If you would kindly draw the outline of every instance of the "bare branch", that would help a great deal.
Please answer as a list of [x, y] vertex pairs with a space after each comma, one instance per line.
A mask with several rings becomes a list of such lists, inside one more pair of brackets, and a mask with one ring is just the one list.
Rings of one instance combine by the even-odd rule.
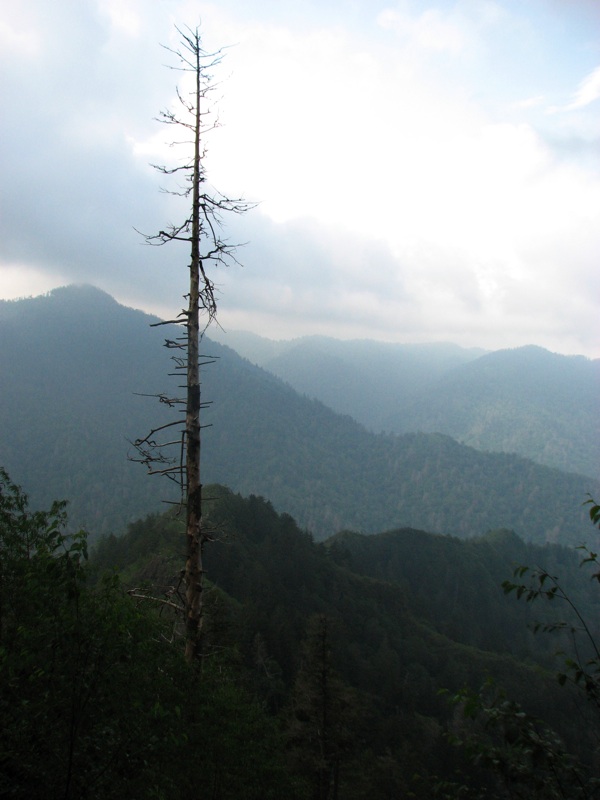
[[146, 437], [140, 439], [136, 439], [132, 444], [136, 447], [147, 442], [150, 438], [150, 437], [164, 429], [175, 426], [175, 425], [179, 425], [182, 423], [178, 420], [164, 424], [154, 429], [153, 429], [148, 433]]
[[[176, 319], [161, 321], [155, 323], [151, 323], [148, 327], [158, 327], [163, 325], [178, 324], [176, 325], [184, 324], [185, 320], [177, 318]], [[173, 346], [181, 347], [181, 345], [175, 344]], [[171, 344], [167, 345], [171, 347]]]
[[164, 598], [160, 598], [155, 596], [142, 593], [139, 588], [127, 590], [127, 594], [133, 598], [153, 602], [168, 607], [172, 608], [179, 613], [184, 613], [184, 607], [169, 600]]
[[180, 171], [188, 171], [194, 167], [189, 164], [182, 165], [177, 167], [169, 168], [159, 165], [154, 164], [150, 164], [150, 166], [163, 174], [168, 175], [174, 174]]
[[[185, 398], [166, 393], [153, 394], [163, 405], [180, 412], [185, 408], [185, 416], [155, 428], [134, 442], [138, 461], [145, 464], [150, 474], [160, 474], [178, 483], [181, 493], [181, 505], [186, 507], [186, 537], [185, 596], [181, 598], [185, 614], [186, 660], [197, 664], [204, 654], [202, 640], [203, 580], [203, 546], [215, 538], [202, 515], [202, 489], [200, 467], [200, 432], [211, 425], [203, 422], [200, 414], [210, 403], [201, 398], [200, 371], [216, 359], [199, 353], [199, 341], [217, 314], [217, 290], [210, 268], [237, 262], [234, 245], [224, 240], [221, 233], [223, 215], [230, 212], [239, 214], [253, 208], [255, 204], [228, 197], [208, 187], [205, 168], [206, 147], [203, 136], [219, 127], [219, 118], [206, 107], [207, 97], [216, 88], [210, 72], [222, 61], [222, 50], [210, 54], [202, 49], [199, 28], [175, 28], [181, 40], [178, 48], [163, 47], [177, 60], [173, 70], [190, 73], [194, 80], [194, 88], [189, 94], [177, 88], [178, 111], [168, 109], [159, 113], [158, 122], [181, 128], [183, 141], [172, 142], [170, 146], [189, 146], [188, 156], [175, 165], [151, 165], [163, 175], [179, 177], [180, 185], [162, 190], [168, 194], [189, 198], [190, 212], [181, 223], [168, 225], [154, 234], [143, 234], [146, 245], [159, 246], [173, 242], [184, 242], [190, 244], [189, 290], [185, 297], [188, 306], [174, 319], [153, 323], [152, 327], [174, 323], [184, 328], [185, 336], [165, 339], [164, 346], [181, 354], [173, 354], [174, 371], [168, 374], [181, 378], [185, 373]], [[167, 441], [158, 441], [157, 436], [177, 425], [181, 435]], [[172, 600], [159, 601], [171, 606]], [[172, 448], [179, 448], [174, 457]]]

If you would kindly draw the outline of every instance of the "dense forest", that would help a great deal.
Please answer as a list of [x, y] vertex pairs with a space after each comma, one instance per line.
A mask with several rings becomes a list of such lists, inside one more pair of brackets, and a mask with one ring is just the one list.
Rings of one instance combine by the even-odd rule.
[[420, 431], [444, 433], [463, 443], [482, 450], [516, 453], [550, 467], [595, 477], [599, 475], [600, 428], [596, 401], [600, 392], [600, 361], [577, 356], [564, 356], [531, 346], [488, 353], [474, 348], [466, 349], [448, 343], [422, 344], [392, 344], [364, 340], [344, 341], [316, 336], [287, 341], [271, 341], [249, 333], [215, 330], [213, 336], [245, 357], [289, 383], [295, 389], [340, 413], [349, 415], [375, 432], [407, 433]]
[[[121, 306], [93, 287], [69, 287], [40, 298], [0, 304], [0, 371], [3, 383], [0, 496], [0, 796], [19, 798], [170, 798], [340, 800], [392, 798], [493, 800], [598, 798], [600, 629], [597, 548], [598, 507], [584, 504], [600, 490], [594, 479], [552, 468], [509, 452], [487, 452], [436, 432], [378, 433], [308, 397], [222, 344], [203, 338], [205, 415], [203, 523], [209, 532], [204, 561], [201, 671], [189, 669], [182, 656], [183, 626], [174, 601], [181, 595], [185, 527], [180, 516], [157, 501], [175, 496], [126, 457], [133, 439], [169, 418], [151, 396], [161, 392], [170, 366], [152, 317]], [[442, 352], [434, 347], [420, 363], [422, 392], [433, 373], [453, 386], [458, 372], [486, 368], [499, 399], [512, 356], [445, 349], [450, 365], [444, 372]], [[526, 349], [516, 359], [556, 363], [545, 354]], [[554, 394], [559, 414], [570, 398]], [[559, 370], [588, 368], [558, 360]], [[539, 397], [522, 410], [534, 416]], [[87, 520], [89, 532], [73, 532]]]
[[[574, 650], [569, 629], [576, 624], [568, 604], [521, 602], [501, 588], [502, 579], [512, 580], [516, 559], [555, 571], [597, 643], [598, 588], [577, 554], [561, 546], [527, 544], [505, 530], [467, 541], [408, 529], [367, 536], [344, 532], [320, 544], [260, 496], [243, 497], [217, 485], [206, 488], [207, 514], [216, 539], [206, 550], [207, 590], [203, 678], [192, 682], [181, 655], [181, 639], [167, 600], [176, 589], [181, 566], [183, 523], [171, 513], [135, 521], [123, 536], [102, 538], [88, 561], [85, 535], [67, 537], [61, 532], [65, 510], [59, 503], [46, 513], [29, 511], [25, 495], [2, 473], [0, 500], [1, 565], [0, 603], [0, 794], [18, 798], [179, 797], [202, 785], [202, 798], [423, 798], [594, 797], [600, 726], [595, 694], [597, 659], [584, 669], [584, 678], [553, 654], [558, 646], [572, 659], [587, 658], [584, 650]], [[532, 622], [563, 624], [555, 633], [531, 632]]]
[[[208, 403], [203, 449], [205, 480], [222, 483], [241, 493], [267, 496], [278, 510], [290, 514], [321, 540], [345, 528], [367, 533], [405, 526], [465, 537], [478, 536], [493, 528], [511, 528], [524, 539], [577, 544], [583, 535], [584, 513], [578, 511], [587, 492], [600, 496], [599, 482], [587, 477], [564, 473], [510, 453], [496, 453], [468, 447], [441, 433], [374, 434], [354, 420], [298, 393], [272, 374], [249, 363], [224, 345], [203, 339], [203, 353], [215, 359], [204, 371], [203, 395]], [[146, 395], [169, 390], [170, 361], [162, 344], [165, 330], [148, 328], [155, 318], [124, 307], [93, 287], [67, 287], [40, 298], [0, 303], [0, 373], [4, 387], [0, 399], [0, 461], [16, 481], [27, 486], [34, 506], [46, 507], [56, 498], [69, 498], [72, 524], [86, 527], [92, 536], [121, 532], [127, 522], [159, 508], [159, 499], [172, 499], [165, 488], [160, 491], [139, 466], [128, 461], [129, 442], [168, 418], [165, 408]], [[594, 439], [584, 414], [576, 440]], [[507, 414], [509, 428], [516, 415]], [[441, 364], [443, 347], [436, 357]]]
[[[127, 115], [125, 138], [111, 125], [112, 171], [126, 152], [141, 185], [154, 185], [138, 162], [143, 153], [174, 153], [168, 163], [151, 163], [169, 205], [140, 204], [145, 252], [172, 251], [186, 276], [180, 309], [165, 321], [125, 306], [92, 285], [66, 286], [41, 295], [0, 304], [0, 800], [600, 800], [600, 425], [597, 411], [600, 360], [555, 354], [534, 345], [493, 352], [446, 343], [400, 344], [312, 336], [283, 342], [218, 327], [224, 267], [238, 266], [238, 224], [228, 235], [227, 217], [241, 217], [258, 203], [215, 189], [205, 163], [220, 116], [213, 95], [226, 48], [207, 47], [199, 26], [175, 25], [162, 49], [181, 82], [156, 118], [171, 140], [160, 145]], [[366, 247], [337, 248], [335, 227], [264, 216], [258, 224], [263, 275], [235, 311], [302, 325], [302, 309], [336, 292], [344, 301], [327, 307], [328, 325], [339, 330], [345, 307], [360, 331], [373, 322], [376, 300], [362, 273], [382, 261], [387, 304], [375, 336], [390, 322], [418, 337], [418, 307], [426, 330], [446, 306], [442, 329], [473, 333], [495, 295], [518, 322], [529, 290], [523, 236], [505, 286], [493, 278], [505, 255], [482, 265], [481, 235], [465, 249], [456, 238], [443, 285], [435, 286], [451, 220], [423, 235], [418, 201], [408, 218], [399, 205], [409, 241], [361, 218]], [[25, 276], [92, 273], [76, 259], [77, 241], [101, 229], [107, 248], [95, 262], [107, 285], [128, 261], [127, 246], [109, 214], [102, 225], [102, 192], [52, 227], [46, 203], [38, 238], [24, 237], [18, 219], [8, 244]], [[397, 79], [415, 72], [420, 105], [402, 151], [418, 156], [414, 133], [430, 125], [426, 94], [439, 101], [425, 49], [448, 61], [464, 48], [456, 21], [429, 8], [419, 18], [384, 10], [376, 27], [395, 38]], [[160, 22], [105, 3], [81, 34], [97, 70], [113, 62], [123, 43], [145, 72], [148, 34]], [[463, 159], [461, 110], [452, 140], [459, 169], [426, 169], [429, 185], [465, 174], [472, 199], [469, 158]], [[6, 40], [53, 71], [47, 50], [16, 17]], [[469, 138], [480, 174], [492, 149], [502, 155], [505, 133]], [[308, 290], [272, 292], [274, 271], [297, 269]], [[86, 151], [100, 158], [86, 185], [98, 183], [106, 128], [89, 120], [85, 132], [100, 130]], [[595, 70], [557, 111], [587, 106]], [[353, 39], [326, 34], [325, 50], [346, 50]], [[368, 82], [375, 61], [349, 47]], [[309, 61], [319, 65], [320, 49], [303, 28]], [[110, 58], [104, 64], [88, 46], [99, 37]], [[295, 77], [289, 72], [274, 91], [293, 93]], [[105, 84], [87, 81], [83, 106]], [[274, 256], [266, 242], [273, 232], [284, 248]], [[468, 24], [492, 30], [489, 14]], [[521, 169], [524, 189], [540, 176]], [[450, 304], [454, 276], [465, 284]], [[220, 7], [216, 28], [232, 28]], [[512, 282], [519, 289], [510, 303], [503, 303]], [[507, 140], [513, 154], [524, 142]], [[431, 136], [417, 136], [430, 152]], [[180, 284], [169, 269], [170, 290]]]

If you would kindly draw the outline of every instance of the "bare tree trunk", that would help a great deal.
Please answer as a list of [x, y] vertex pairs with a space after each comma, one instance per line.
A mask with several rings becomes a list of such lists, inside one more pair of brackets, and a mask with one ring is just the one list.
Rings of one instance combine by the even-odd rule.
[[199, 363], [199, 316], [200, 294], [199, 288], [201, 263], [200, 250], [200, 128], [201, 116], [200, 51], [196, 48], [196, 89], [193, 173], [191, 251], [189, 302], [187, 317], [187, 379], [186, 438], [187, 509], [186, 518], [186, 537], [187, 545], [185, 575], [186, 590], [185, 595], [186, 628], [185, 659], [190, 664], [201, 656], [200, 637], [201, 631], [203, 575], [202, 566], [203, 533], [202, 528], [202, 491], [200, 467], [200, 386]]
[[[157, 427], [144, 437], [132, 442], [138, 453], [136, 460], [146, 465], [150, 473], [166, 475], [180, 486], [182, 503], [186, 508], [186, 545], [185, 568], [182, 572], [185, 586], [180, 609], [184, 619], [185, 655], [187, 663], [200, 665], [202, 655], [203, 569], [202, 558], [204, 544], [210, 539], [202, 513], [201, 452], [201, 393], [199, 339], [201, 314], [208, 316], [203, 331], [215, 317], [217, 310], [213, 282], [208, 273], [208, 265], [218, 266], [234, 259], [235, 246], [224, 241], [220, 233], [222, 212], [242, 213], [253, 206], [240, 199], [231, 199], [216, 192], [210, 194], [205, 191], [204, 132], [218, 126], [217, 122], [207, 125], [208, 112], [202, 105], [211, 86], [209, 70], [221, 61], [221, 53], [206, 54], [202, 49], [199, 29], [177, 29], [182, 39], [178, 50], [166, 49], [177, 57], [180, 66], [173, 68], [194, 75], [193, 90], [187, 94], [176, 93], [181, 107], [179, 113], [169, 110], [161, 112], [159, 121], [185, 131], [185, 140], [171, 143], [188, 147], [191, 133], [194, 148], [193, 157], [176, 167], [156, 166], [162, 174], [184, 176], [187, 187], [170, 193], [191, 198], [191, 211], [183, 222], [145, 237], [147, 244], [160, 245], [175, 242], [189, 243], [191, 250], [189, 270], [189, 289], [187, 308], [175, 319], [155, 324], [185, 325], [186, 336], [165, 340], [165, 346], [174, 351], [175, 374], [185, 373], [185, 397], [171, 397], [167, 393], [156, 396], [171, 408], [185, 408], [185, 424], [181, 418]], [[176, 607], [175, 602], [154, 597], [155, 601]], [[181, 438], [173, 438], [172, 431], [178, 428]], [[159, 441], [161, 435], [167, 435], [167, 441]], [[177, 455], [171, 456], [173, 446], [177, 449]]]

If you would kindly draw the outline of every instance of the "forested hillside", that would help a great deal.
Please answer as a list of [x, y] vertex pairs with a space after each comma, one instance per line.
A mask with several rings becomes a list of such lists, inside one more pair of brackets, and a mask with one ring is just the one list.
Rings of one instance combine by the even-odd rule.
[[[497, 590], [511, 576], [517, 565], [537, 566], [561, 578], [561, 583], [574, 604], [590, 622], [597, 637], [600, 632], [600, 594], [589, 580], [589, 573], [579, 569], [580, 557], [569, 548], [548, 544], [543, 547], [525, 542], [508, 530], [492, 531], [481, 537], [465, 540], [408, 529], [404, 529], [367, 536], [349, 532], [340, 532], [326, 541], [327, 552], [335, 561], [356, 573], [400, 585], [416, 614], [425, 618], [440, 632], [456, 641], [499, 653], [508, 652], [521, 658], [540, 659], [545, 652], [550, 664], [559, 648], [556, 638], [536, 636], [532, 631], [534, 624], [542, 619], [549, 620], [566, 611], [538, 604], [506, 602], [506, 597]], [[564, 632], [562, 644], [568, 651], [571, 633]]]
[[342, 341], [322, 336], [311, 336], [288, 341], [273, 341], [245, 332], [215, 330], [214, 335], [217, 341], [232, 348], [241, 355], [279, 377], [300, 393], [319, 400], [336, 412], [348, 415], [375, 432], [400, 432], [394, 428], [398, 411], [410, 402], [420, 390], [427, 388], [439, 378], [456, 367], [479, 357], [485, 352], [475, 348], [467, 349], [448, 343], [422, 344], [397, 344], [364, 340]]
[[543, 604], [535, 610], [502, 592], [497, 579], [511, 575], [515, 554], [561, 571], [561, 579], [597, 642], [597, 583], [589, 580], [590, 568], [579, 572], [576, 553], [560, 547], [526, 545], [505, 530], [468, 542], [406, 529], [368, 537], [343, 533], [320, 545], [261, 497], [243, 498], [220, 486], [206, 487], [205, 514], [213, 533], [207, 548], [201, 679], [184, 664], [182, 629], [171, 609], [180, 585], [184, 527], [173, 513], [137, 520], [124, 536], [102, 539], [88, 566], [86, 536], [64, 537], [62, 505], [32, 515], [22, 492], [0, 470], [0, 650], [0, 795], [19, 799], [81, 797], [111, 800], [121, 797], [179, 797], [202, 785], [220, 800], [299, 800], [335, 796], [344, 800], [396, 798], [457, 800], [469, 785], [469, 798], [504, 800], [508, 786], [520, 796], [593, 798], [595, 750], [600, 734], [597, 709], [584, 701], [594, 677], [572, 686], [551, 673], [566, 667], [551, 659], [551, 646], [522, 629], [528, 620], [563, 623], [553, 644], [578, 659], [586, 659], [585, 643], [559, 636], [577, 624], [568, 605]]
[[293, 341], [273, 342], [244, 332], [217, 332], [217, 339], [289, 383], [296, 390], [321, 401], [337, 412], [348, 414], [374, 432], [441, 432], [478, 449], [520, 454], [541, 464], [598, 478], [600, 474], [600, 426], [597, 410], [600, 393], [600, 362], [576, 356], [563, 356], [532, 346], [490, 353], [443, 343], [406, 345], [366, 341], [339, 341], [322, 337], [307, 337]]
[[[374, 435], [352, 420], [303, 397], [275, 377], [243, 360], [229, 349], [205, 339], [201, 349], [217, 360], [204, 370], [203, 399], [213, 403], [206, 412], [203, 445], [205, 482], [218, 481], [246, 494], [254, 493], [269, 497], [278, 509], [290, 511], [301, 525], [322, 538], [346, 527], [364, 532], [407, 526], [466, 537], [507, 526], [528, 540], [579, 543], [584, 515], [581, 505], [587, 493], [599, 494], [597, 484], [589, 479], [563, 473], [508, 454], [482, 453], [437, 434]], [[70, 500], [73, 524], [85, 524], [93, 534], [122, 530], [125, 523], [157, 507], [170, 488], [166, 482], [147, 477], [143, 468], [127, 461], [128, 442], [166, 419], [164, 406], [143, 395], [174, 388], [166, 374], [172, 369], [161, 343], [165, 328], [149, 329], [153, 318], [120, 306], [105, 294], [89, 287], [68, 287], [43, 297], [0, 305], [0, 373], [4, 390], [0, 396], [0, 459], [17, 481], [28, 486], [34, 504], [47, 505], [56, 497]]]
[[[598, 591], [572, 549], [527, 545], [505, 530], [468, 542], [407, 529], [371, 536], [342, 533], [318, 546], [286, 514], [280, 515], [261, 497], [243, 498], [220, 486], [207, 487], [208, 518], [217, 539], [207, 547], [205, 565], [211, 584], [209, 621], [213, 647], [236, 641], [249, 684], [275, 712], [283, 715], [291, 763], [305, 776], [317, 773], [316, 750], [325, 746], [324, 758], [339, 758], [340, 797], [396, 797], [413, 790], [415, 797], [431, 798], [439, 781], [452, 778], [463, 759], [445, 737], [448, 729], [459, 724], [441, 689], [457, 692], [468, 686], [476, 692], [491, 677], [512, 699], [560, 731], [566, 747], [586, 754], [596, 735], [596, 723], [582, 735], [580, 714], [573, 714], [577, 698], [534, 664], [557, 669], [556, 649], [563, 644], [568, 653], [572, 639], [532, 634], [530, 626], [535, 621], [569, 620], [568, 609], [551, 604], [531, 606], [503, 593], [500, 585], [521, 558], [559, 572], [579, 609], [597, 634]], [[145, 584], [160, 595], [178, 579], [181, 526], [164, 516], [137, 521], [124, 537], [102, 541], [93, 561], [97, 570], [117, 566], [131, 585]], [[306, 696], [309, 669], [331, 669], [329, 729], [322, 740], [311, 728], [318, 701], [316, 695]], [[519, 781], [543, 777], [546, 767], [521, 753], [516, 743], [512, 758], [521, 759]], [[327, 663], [318, 660], [317, 634], [326, 637]], [[484, 775], [463, 763], [473, 788]]]
[[162, 344], [163, 336], [148, 325], [154, 319], [143, 313], [119, 306], [110, 296], [92, 287], [80, 286], [56, 290], [49, 295], [15, 302], [0, 301], [0, 420], [3, 432], [0, 438], [0, 462], [20, 484], [27, 485], [33, 504], [46, 508], [55, 499], [69, 499], [72, 523], [86, 526], [92, 533], [122, 528], [125, 523], [157, 507], [156, 486], [144, 476], [142, 468], [128, 461], [129, 440], [146, 432], [157, 420], [164, 419], [161, 408], [146, 398], [135, 396], [134, 392], [157, 392], [163, 389], [170, 363]]
[[[336, 797], [347, 800], [396, 798], [456, 800], [468, 784], [472, 797], [503, 800], [507, 786], [525, 796], [541, 785], [550, 799], [563, 784], [593, 788], [593, 755], [599, 732], [598, 719], [583, 702], [586, 693], [555, 681], [549, 646], [521, 630], [532, 610], [501, 591], [496, 579], [513, 573], [509, 564], [516, 553], [561, 570], [565, 586], [575, 586], [578, 610], [596, 636], [597, 589], [586, 570], [578, 574], [576, 554], [563, 548], [529, 546], [502, 531], [468, 542], [406, 529], [366, 538], [344, 533], [320, 545], [261, 497], [243, 498], [220, 486], [206, 487], [205, 514], [214, 539], [207, 545], [202, 668], [192, 672], [184, 664], [182, 630], [171, 609], [180, 583], [184, 523], [172, 513], [136, 521], [124, 536], [102, 539], [88, 564], [85, 536], [64, 537], [62, 506], [32, 515], [22, 492], [0, 470], [0, 550], [3, 556], [0, 589], [0, 794], [20, 798], [180, 797], [202, 786], [219, 800]], [[540, 621], [573, 623], [554, 602], [537, 609]], [[475, 601], [456, 582], [472, 581]], [[477, 758], [462, 741], [470, 737], [478, 744]], [[444, 610], [440, 594], [451, 600]]]
[[562, 356], [537, 347], [530, 346], [490, 353], [470, 363], [457, 367], [440, 378], [430, 391], [424, 392], [395, 414], [392, 429], [399, 432], [416, 430], [441, 431], [464, 443], [479, 449], [520, 453], [540, 463], [596, 477], [600, 476], [600, 416], [598, 412], [600, 393], [600, 360], [593, 361], [580, 356]]

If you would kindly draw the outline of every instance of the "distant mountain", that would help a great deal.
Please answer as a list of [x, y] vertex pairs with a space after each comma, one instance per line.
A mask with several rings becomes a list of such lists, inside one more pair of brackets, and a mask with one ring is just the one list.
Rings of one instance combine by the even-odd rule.
[[600, 360], [590, 360], [581, 356], [562, 356], [538, 347], [529, 346], [486, 354], [474, 361], [459, 366], [439, 378], [435, 385], [398, 411], [393, 420], [392, 428], [399, 432], [421, 430], [426, 432], [441, 431], [466, 444], [481, 449], [518, 453], [543, 464], [596, 477], [600, 476]]
[[215, 330], [213, 335], [216, 340], [232, 348], [239, 354], [290, 384], [296, 391], [319, 400], [339, 413], [348, 414], [374, 432], [396, 432], [391, 426], [399, 408], [407, 404], [423, 389], [454, 368], [477, 358], [486, 351], [478, 349], [467, 349], [448, 343], [420, 344], [400, 344], [361, 340], [342, 341], [322, 336], [310, 336], [287, 341], [272, 341], [251, 333]]
[[440, 432], [478, 449], [519, 454], [544, 465], [600, 478], [600, 361], [577, 356], [563, 356], [532, 346], [487, 353], [476, 349], [467, 350], [451, 344], [405, 345], [367, 341], [339, 341], [323, 337], [310, 337], [284, 342], [271, 342], [251, 334], [218, 332], [219, 340], [284, 380], [298, 391], [323, 402], [337, 412], [348, 414], [374, 432]]
[[161, 345], [163, 334], [148, 325], [156, 319], [136, 310], [122, 308], [112, 297], [90, 286], [69, 286], [32, 299], [0, 302], [0, 463], [8, 469], [13, 479], [29, 491], [34, 505], [46, 506], [54, 499], [69, 499], [72, 522], [99, 533], [113, 529], [157, 507], [157, 485], [145, 477], [143, 468], [127, 460], [128, 441], [149, 430], [162, 413], [150, 399], [136, 396], [134, 392], [154, 393], [163, 388], [170, 361]]
[[[243, 359], [228, 348], [205, 339], [201, 351], [217, 359], [204, 370], [203, 398], [214, 402], [205, 413], [204, 481], [228, 484], [234, 491], [265, 496], [321, 538], [345, 528], [368, 532], [405, 526], [468, 537], [501, 527], [512, 528], [525, 539], [578, 543], [588, 532], [581, 504], [588, 491], [600, 497], [600, 487], [594, 481], [543, 467], [513, 455], [478, 452], [439, 434], [375, 435], [350, 419], [298, 394], [279, 379]], [[152, 399], [138, 395], [174, 389], [168, 352], [160, 346], [168, 330], [148, 327], [155, 318], [121, 306], [101, 291], [87, 287], [67, 287], [40, 298], [0, 303], [0, 460], [14, 480], [29, 489], [33, 504], [46, 505], [55, 497], [71, 500], [73, 522], [87, 525], [93, 533], [121, 530], [125, 523], [157, 508], [160, 498], [169, 497], [170, 482], [146, 476], [143, 468], [127, 460], [128, 442], [169, 418], [165, 408]]]

